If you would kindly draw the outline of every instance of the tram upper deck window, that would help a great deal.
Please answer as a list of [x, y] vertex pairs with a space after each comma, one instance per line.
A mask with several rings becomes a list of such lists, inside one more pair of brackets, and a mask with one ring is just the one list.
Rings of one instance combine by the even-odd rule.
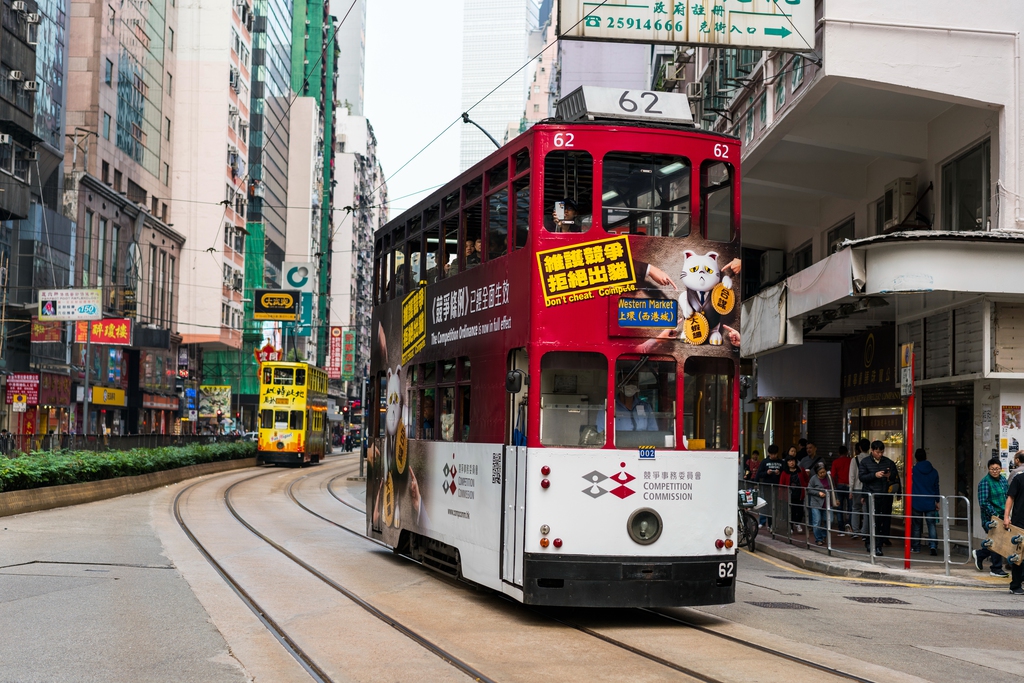
[[688, 448], [692, 450], [729, 450], [732, 446], [732, 409], [734, 364], [729, 358], [690, 357], [684, 363], [684, 407], [683, 424]]
[[647, 446], [673, 448], [675, 443], [676, 363], [671, 360], [651, 360], [647, 356], [634, 359], [623, 359], [616, 362], [616, 389], [614, 406], [615, 445], [620, 448]]
[[433, 284], [439, 279], [438, 266], [441, 256], [441, 251], [440, 234], [438, 228], [435, 226], [426, 231], [425, 236], [425, 267], [423, 278], [429, 284]]
[[508, 188], [503, 188], [488, 196], [488, 230], [487, 241], [488, 261], [505, 255], [508, 250], [508, 231], [509, 221]]
[[546, 154], [544, 168], [544, 226], [550, 232], [582, 232], [590, 229], [593, 185], [593, 159], [588, 152], [553, 151]]
[[273, 372], [273, 385], [285, 385], [290, 386], [293, 384], [294, 376], [293, 368], [275, 368]]
[[301, 368], [295, 369], [295, 386], [305, 386], [306, 382], [306, 370]]
[[733, 229], [732, 174], [730, 165], [720, 161], [708, 161], [701, 166], [701, 213], [706, 239], [713, 241], [726, 242], [732, 241], [734, 233]]
[[392, 298], [402, 299], [406, 292], [406, 281], [408, 258], [406, 251], [408, 248], [408, 244], [403, 244], [393, 252], [394, 258], [394, 274], [393, 278], [395, 282], [394, 295]]
[[529, 228], [530, 198], [529, 175], [513, 182], [512, 187], [514, 195], [514, 210], [515, 238], [514, 249], [520, 249], [526, 247], [528, 242]]
[[604, 426], [607, 396], [607, 361], [604, 355], [597, 353], [559, 352], [546, 353], [541, 360], [541, 400], [540, 439], [543, 446], [578, 447], [602, 447], [605, 442]]
[[445, 263], [440, 273], [441, 277], [447, 277], [455, 274], [459, 272], [459, 255], [462, 249], [460, 249], [458, 232], [459, 226], [459, 220], [457, 210], [454, 215], [445, 219], [443, 225], [444, 252], [443, 256]]
[[644, 234], [654, 236], [684, 237], [690, 233], [691, 206], [690, 187], [690, 162], [683, 157], [675, 156], [616, 152], [608, 154], [604, 159], [602, 185], [602, 203], [604, 227], [607, 231], [622, 234]]
[[465, 235], [463, 260], [467, 270], [483, 263], [483, 248], [482, 233], [483, 221], [482, 204], [478, 202], [464, 209], [464, 225]]

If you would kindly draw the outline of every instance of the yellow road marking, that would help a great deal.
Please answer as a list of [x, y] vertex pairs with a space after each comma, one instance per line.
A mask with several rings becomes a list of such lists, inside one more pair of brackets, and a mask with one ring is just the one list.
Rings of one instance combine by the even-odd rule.
[[[773, 566], [788, 572], [805, 576], [820, 577], [855, 583], [899, 585], [904, 587], [921, 588], [957, 589], [961, 590], [988, 591], [993, 589], [986, 587], [980, 587], [916, 583], [894, 580], [882, 580], [857, 577], [850, 577], [838, 576], [800, 569], [784, 563], [763, 554], [755, 554], [741, 548], [741, 552], [761, 560]], [[995, 584], [1002, 581], [993, 577], [988, 579], [979, 577], [980, 580]]]

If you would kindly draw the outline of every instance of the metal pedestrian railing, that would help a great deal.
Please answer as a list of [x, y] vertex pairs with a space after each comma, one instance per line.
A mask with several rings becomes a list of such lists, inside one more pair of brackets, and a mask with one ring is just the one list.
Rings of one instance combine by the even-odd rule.
[[[867, 560], [874, 564], [886, 554], [877, 552], [890, 545], [896, 553], [890, 559], [903, 559], [906, 534], [893, 529], [893, 525], [900, 527], [907, 523], [911, 524], [912, 563], [941, 564], [947, 576], [952, 566], [971, 562], [972, 521], [970, 516], [971, 504], [965, 496], [939, 496], [935, 512], [914, 510], [910, 516], [892, 514], [892, 508], [897, 494], [838, 490], [834, 492], [840, 504], [834, 505], [832, 491], [823, 499], [821, 507], [811, 505], [805, 488], [762, 483], [740, 480], [740, 488], [756, 488], [768, 504], [760, 510], [762, 524], [775, 538], [831, 555], [843, 555]], [[957, 509], [967, 511], [963, 516], [957, 514]], [[929, 551], [934, 546], [937, 555], [932, 556]]]

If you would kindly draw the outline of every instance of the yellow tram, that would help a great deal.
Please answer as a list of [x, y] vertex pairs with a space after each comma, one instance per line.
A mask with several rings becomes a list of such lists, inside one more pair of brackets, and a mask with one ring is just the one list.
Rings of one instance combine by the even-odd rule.
[[318, 462], [325, 456], [328, 442], [327, 398], [328, 380], [326, 372], [308, 363], [288, 362], [266, 362], [261, 365], [258, 443], [258, 463], [303, 464], [307, 462]]

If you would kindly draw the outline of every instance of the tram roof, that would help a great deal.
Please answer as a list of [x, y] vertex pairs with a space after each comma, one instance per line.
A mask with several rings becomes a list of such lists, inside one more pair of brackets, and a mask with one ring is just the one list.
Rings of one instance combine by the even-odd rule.
[[374, 239], [391, 233], [395, 227], [416, 216], [454, 190], [461, 188], [466, 182], [490, 169], [498, 159], [525, 147], [524, 143], [528, 142], [537, 131], [559, 130], [569, 127], [593, 127], [607, 129], [607, 132], [614, 132], [618, 129], [638, 129], [676, 133], [688, 136], [712, 138], [738, 142], [740, 137], [719, 132], [703, 130], [692, 125], [675, 125], [656, 122], [602, 119], [590, 120], [564, 121], [553, 117], [539, 122], [455, 177], [429, 195], [387, 222], [384, 226], [374, 232]]

